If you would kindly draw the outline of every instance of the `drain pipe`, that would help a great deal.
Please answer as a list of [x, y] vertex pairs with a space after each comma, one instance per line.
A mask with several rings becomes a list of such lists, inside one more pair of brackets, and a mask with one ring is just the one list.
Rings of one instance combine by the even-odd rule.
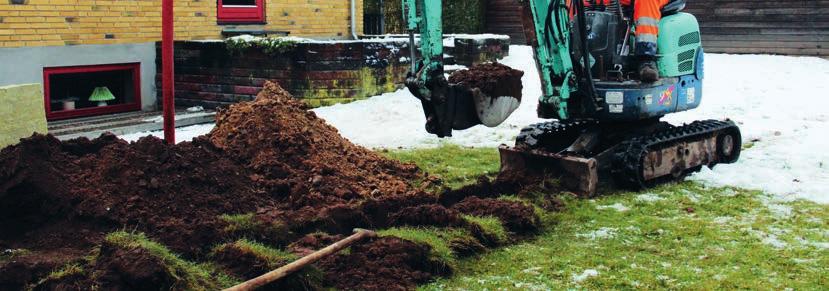
[[351, 5], [351, 33], [352, 39], [357, 40], [358, 38], [356, 24], [357, 26], [356, 13], [356, 0], [352, 0], [350, 1]]

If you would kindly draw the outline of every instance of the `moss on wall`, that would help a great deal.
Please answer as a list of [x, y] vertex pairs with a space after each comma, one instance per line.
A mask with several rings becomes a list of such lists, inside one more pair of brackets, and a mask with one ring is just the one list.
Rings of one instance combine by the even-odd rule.
[[[443, 0], [443, 11], [444, 33], [482, 33], [485, 29], [485, 24], [486, 0]], [[402, 16], [402, 1], [398, 0], [385, 0], [383, 6], [385, 21], [386, 33], [405, 33], [405, 23]], [[366, 0], [366, 3], [371, 2], [376, 2], [368, 5], [377, 5], [378, 0]]]
[[23, 85], [0, 86], [0, 103], [4, 104], [0, 108], [0, 149], [6, 146], [18, 143], [20, 138], [29, 137], [35, 132], [45, 134], [47, 131], [47, 126], [42, 88], [42, 84], [27, 84]]

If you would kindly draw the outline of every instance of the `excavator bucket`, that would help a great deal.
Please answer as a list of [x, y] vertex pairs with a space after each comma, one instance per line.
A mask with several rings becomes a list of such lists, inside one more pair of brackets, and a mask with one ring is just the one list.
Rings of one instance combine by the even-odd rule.
[[500, 175], [506, 175], [512, 177], [558, 177], [560, 182], [563, 187], [582, 197], [594, 197], [597, 192], [599, 181], [597, 160], [592, 158], [583, 158], [552, 153], [539, 150], [519, 149], [503, 145], [499, 147], [501, 163]]
[[428, 82], [424, 84], [413, 78], [407, 80], [407, 85], [412, 93], [421, 101], [427, 121], [426, 127], [427, 131], [440, 137], [451, 136], [453, 130], [463, 130], [481, 124], [490, 127], [498, 126], [506, 120], [520, 105], [523, 85], [521, 80], [523, 72], [495, 63], [474, 66], [468, 70], [458, 71], [451, 75], [448, 81], [441, 76], [430, 77]]

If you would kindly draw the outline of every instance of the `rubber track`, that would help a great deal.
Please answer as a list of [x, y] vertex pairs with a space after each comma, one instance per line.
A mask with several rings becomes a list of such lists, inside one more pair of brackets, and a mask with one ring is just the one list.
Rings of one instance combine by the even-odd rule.
[[[663, 149], [667, 147], [673, 146], [678, 143], [696, 141], [716, 136], [718, 133], [733, 130], [739, 131], [739, 129], [733, 121], [706, 120], [704, 121], [696, 121], [690, 124], [669, 129], [644, 136], [632, 138], [622, 142], [614, 155], [612, 168], [611, 171], [618, 184], [634, 189], [640, 189], [647, 188], [651, 181], [645, 181], [642, 175], [643, 169], [643, 157], [651, 151]], [[695, 170], [694, 167], [686, 170]]]
[[[516, 139], [516, 147], [520, 148], [537, 149], [542, 149], [554, 152], [562, 150], [557, 148], [562, 146], [566, 148], [578, 137], [577, 133], [589, 126], [599, 124], [595, 121], [589, 120], [576, 120], [563, 122], [557, 121], [553, 121], [534, 124], [528, 126], [522, 129]], [[552, 148], [555, 142], [562, 143], [555, 146], [556, 148]]]

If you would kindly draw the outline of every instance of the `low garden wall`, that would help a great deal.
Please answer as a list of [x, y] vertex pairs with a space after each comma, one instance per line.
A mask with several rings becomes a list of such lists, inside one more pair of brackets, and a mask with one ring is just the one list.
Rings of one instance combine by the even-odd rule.
[[4, 104], [0, 108], [0, 149], [18, 143], [20, 138], [28, 137], [35, 133], [41, 133], [45, 134], [47, 131], [47, 125], [44, 107], [44, 101], [42, 88], [42, 84], [25, 84], [21, 85], [0, 86], [0, 103]]
[[[408, 40], [398, 36], [379, 39], [367, 39], [355, 41], [294, 41], [290, 38], [223, 41], [183, 41], [175, 43], [175, 79], [176, 105], [181, 106], [200, 106], [211, 108], [253, 99], [266, 80], [275, 80], [296, 97], [303, 99], [310, 105], [315, 107], [349, 102], [392, 91], [402, 88], [406, 75], [410, 68], [410, 56]], [[489, 38], [478, 36], [459, 36], [454, 39], [455, 47], [447, 47], [447, 53], [461, 52], [456, 60], [458, 64], [468, 65], [500, 59], [509, 54], [509, 39], [496, 36]], [[159, 73], [161, 63], [159, 51], [157, 63]], [[157, 78], [159, 89], [161, 75]]]

